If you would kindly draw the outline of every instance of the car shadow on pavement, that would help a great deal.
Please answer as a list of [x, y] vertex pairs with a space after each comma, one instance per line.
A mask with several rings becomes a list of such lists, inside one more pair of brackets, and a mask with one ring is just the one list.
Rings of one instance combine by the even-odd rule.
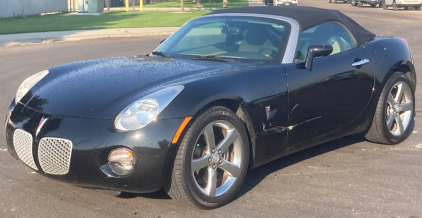
[[116, 197], [128, 199], [140, 197], [144, 198], [157, 199], [163, 200], [167, 199], [171, 199], [164, 189], [160, 189], [159, 191], [151, 193], [131, 193], [123, 192], [119, 195]]
[[354, 144], [365, 141], [363, 134], [356, 134], [348, 136], [332, 141], [328, 142], [294, 153], [278, 159], [268, 163], [264, 165], [249, 171], [242, 186], [235, 199], [239, 198], [250, 191], [269, 175], [273, 173], [282, 169], [300, 162], [332, 151]]

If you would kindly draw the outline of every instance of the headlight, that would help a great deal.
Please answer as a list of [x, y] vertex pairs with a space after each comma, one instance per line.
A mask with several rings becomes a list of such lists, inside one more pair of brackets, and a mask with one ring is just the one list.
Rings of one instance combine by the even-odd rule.
[[114, 173], [118, 175], [123, 176], [127, 175], [132, 172], [135, 166], [136, 162], [136, 157], [134, 153], [134, 152], [129, 149], [125, 148], [119, 148], [110, 152], [108, 159], [109, 163], [108, 163], [110, 168]]
[[116, 129], [124, 131], [134, 130], [142, 128], [147, 125], [154, 120], [159, 113], [164, 110], [167, 106], [184, 88], [184, 86], [180, 85], [178, 86], [174, 86], [162, 89], [136, 101], [127, 107], [116, 117], [115, 121], [115, 125]]
[[16, 94], [15, 100], [15, 104], [17, 104], [25, 95], [31, 88], [49, 73], [49, 71], [48, 70], [44, 70], [25, 79], [19, 87]]

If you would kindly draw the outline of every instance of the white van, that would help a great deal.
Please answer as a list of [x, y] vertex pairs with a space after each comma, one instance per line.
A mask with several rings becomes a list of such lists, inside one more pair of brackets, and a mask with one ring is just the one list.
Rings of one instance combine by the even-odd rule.
[[415, 10], [421, 10], [422, 0], [384, 0], [383, 5], [383, 9], [386, 10], [388, 6], [392, 6], [394, 10], [398, 10], [399, 7], [404, 7], [404, 10], [408, 10], [410, 6], [415, 8]]

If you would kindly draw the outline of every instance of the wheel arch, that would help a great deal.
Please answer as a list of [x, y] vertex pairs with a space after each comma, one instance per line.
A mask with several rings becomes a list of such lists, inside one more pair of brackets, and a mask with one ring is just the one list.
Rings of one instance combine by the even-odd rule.
[[382, 87], [384, 87], [389, 78], [396, 72], [401, 72], [403, 73], [409, 78], [414, 90], [416, 89], [417, 80], [416, 77], [416, 73], [413, 64], [409, 61], [404, 60], [398, 62], [390, 68], [383, 79], [382, 83], [381, 81]]

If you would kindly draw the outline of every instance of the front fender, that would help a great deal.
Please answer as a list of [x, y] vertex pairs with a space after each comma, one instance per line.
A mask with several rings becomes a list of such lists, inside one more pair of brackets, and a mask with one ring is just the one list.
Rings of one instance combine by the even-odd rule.
[[286, 77], [283, 64], [277, 65], [262, 65], [237, 71], [223, 73], [213, 76], [191, 81], [183, 85], [186, 87], [170, 104], [160, 115], [160, 119], [174, 118], [192, 116], [198, 113], [202, 108], [211, 103], [218, 100], [233, 100], [242, 104], [252, 102], [282, 93], [287, 92], [286, 83]]

